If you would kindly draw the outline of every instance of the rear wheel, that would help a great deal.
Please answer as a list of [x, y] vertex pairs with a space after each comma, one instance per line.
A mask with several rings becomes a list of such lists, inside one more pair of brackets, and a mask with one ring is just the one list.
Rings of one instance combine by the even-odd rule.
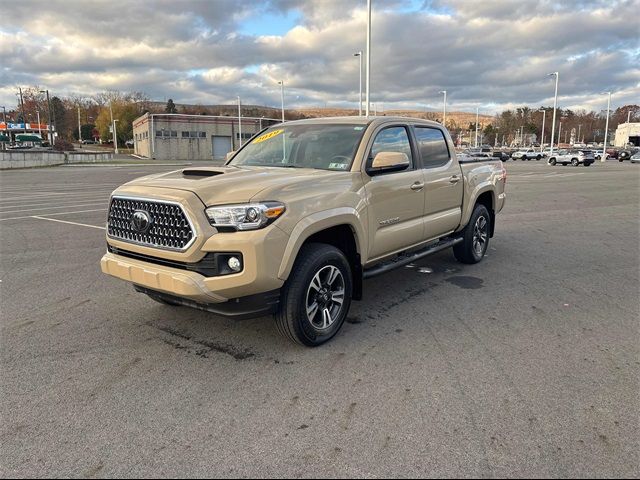
[[274, 317], [279, 332], [293, 342], [308, 346], [318, 346], [330, 340], [341, 329], [350, 307], [352, 291], [352, 277], [350, 265], [342, 251], [330, 245], [317, 243], [304, 245], [301, 250], [282, 292], [280, 307]]
[[538, 161], [542, 158], [541, 155], [537, 155], [536, 160], [538, 160]]
[[527, 156], [525, 155], [523, 156], [522, 156], [521, 160], [523, 161], [527, 160]]
[[491, 218], [489, 212], [485, 206], [481, 204], [477, 204], [468, 223], [463, 232], [463, 241], [453, 247], [453, 252], [455, 257], [460, 263], [473, 264], [480, 262], [484, 256], [488, 247], [490, 232], [490, 226]]

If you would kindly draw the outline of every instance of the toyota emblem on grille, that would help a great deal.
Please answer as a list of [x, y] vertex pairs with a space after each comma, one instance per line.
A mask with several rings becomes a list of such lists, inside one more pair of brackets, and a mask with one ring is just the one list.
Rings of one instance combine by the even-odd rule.
[[136, 210], [132, 215], [130, 220], [132, 228], [139, 233], [143, 233], [147, 231], [151, 223], [151, 219], [149, 214], [145, 211], [141, 210]]

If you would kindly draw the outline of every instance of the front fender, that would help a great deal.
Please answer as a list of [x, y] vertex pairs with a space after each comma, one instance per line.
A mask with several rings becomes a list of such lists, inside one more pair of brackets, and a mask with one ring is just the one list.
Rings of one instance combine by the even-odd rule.
[[310, 236], [323, 230], [341, 225], [348, 225], [352, 228], [355, 237], [356, 247], [359, 253], [369, 251], [366, 244], [367, 238], [364, 232], [363, 221], [362, 217], [356, 209], [347, 207], [339, 207], [315, 213], [307, 216], [296, 224], [290, 235], [278, 273], [278, 279], [287, 280], [300, 249], [304, 243]]

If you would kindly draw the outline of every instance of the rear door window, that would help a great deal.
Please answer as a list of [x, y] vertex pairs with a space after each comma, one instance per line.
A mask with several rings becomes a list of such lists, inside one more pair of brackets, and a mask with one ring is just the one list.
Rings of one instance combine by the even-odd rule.
[[414, 128], [418, 148], [422, 161], [423, 168], [433, 168], [443, 166], [449, 162], [450, 158], [448, 147], [442, 131], [438, 129], [428, 127], [416, 126]]

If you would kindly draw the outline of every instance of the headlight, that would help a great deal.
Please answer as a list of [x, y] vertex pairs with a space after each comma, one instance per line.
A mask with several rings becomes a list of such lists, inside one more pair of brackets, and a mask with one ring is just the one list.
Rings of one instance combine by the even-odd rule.
[[223, 230], [227, 229], [240, 230], [253, 230], [262, 228], [273, 222], [284, 213], [286, 207], [282, 204], [277, 202], [266, 202], [257, 204], [228, 205], [222, 206], [210, 207], [205, 210], [211, 224], [215, 227]]

